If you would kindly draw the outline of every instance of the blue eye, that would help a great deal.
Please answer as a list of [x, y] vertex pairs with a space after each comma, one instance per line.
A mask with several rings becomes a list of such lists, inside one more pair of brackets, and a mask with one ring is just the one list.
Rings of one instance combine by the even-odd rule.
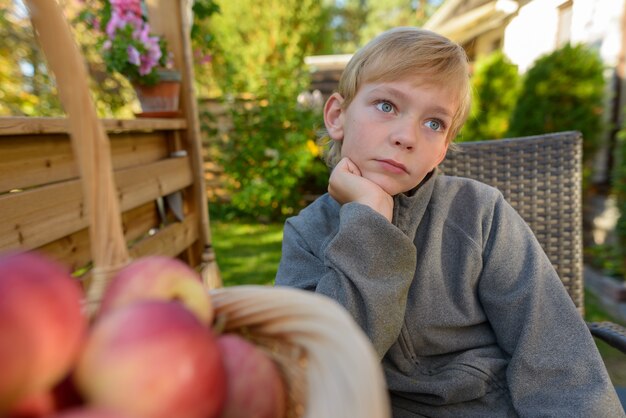
[[376, 104], [376, 108], [381, 111], [385, 113], [390, 113], [394, 111], [394, 105], [389, 102], [385, 101], [381, 101]]
[[439, 131], [443, 129], [443, 125], [440, 121], [436, 120], [430, 120], [426, 122], [426, 126], [431, 129], [435, 131]]

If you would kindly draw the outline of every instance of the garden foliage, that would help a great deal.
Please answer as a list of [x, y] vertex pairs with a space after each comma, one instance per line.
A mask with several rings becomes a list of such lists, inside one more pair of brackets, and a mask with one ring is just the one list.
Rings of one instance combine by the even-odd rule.
[[316, 132], [321, 122], [319, 109], [297, 104], [297, 97], [309, 88], [309, 76], [303, 58], [313, 52], [321, 22], [325, 15], [319, 2], [312, 0], [292, 0], [273, 3], [272, 7], [262, 7], [254, 0], [242, 0], [238, 2], [220, 2], [220, 12], [211, 17], [210, 27], [213, 32], [212, 66], [215, 78], [230, 110], [233, 126], [219, 153], [219, 162], [230, 181], [231, 204], [240, 213], [274, 220], [295, 213], [303, 204], [303, 185], [321, 163], [317, 157]]
[[603, 63], [597, 52], [588, 46], [580, 45], [572, 46], [568, 45], [539, 58], [525, 76], [519, 98], [511, 117], [508, 136], [521, 136], [569, 130], [579, 130], [583, 135], [583, 160], [589, 161], [599, 145], [602, 135], [603, 96], [604, 92]]
[[616, 198], [616, 202], [620, 215], [616, 227], [617, 243], [619, 258], [621, 261], [621, 270], [626, 276], [626, 126], [619, 132], [614, 155], [614, 163], [612, 177], [612, 191]]
[[472, 100], [472, 112], [459, 136], [459, 141], [471, 141], [502, 138], [506, 134], [509, 124], [509, 118], [514, 107], [519, 93], [520, 79], [517, 68], [501, 51], [493, 53], [478, 60], [475, 65], [475, 70], [471, 79], [473, 95]]

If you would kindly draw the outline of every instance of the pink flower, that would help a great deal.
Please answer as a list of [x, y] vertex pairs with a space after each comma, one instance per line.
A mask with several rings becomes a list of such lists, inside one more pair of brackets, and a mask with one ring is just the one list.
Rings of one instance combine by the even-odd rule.
[[[105, 62], [108, 70], [117, 72], [128, 77], [134, 82], [151, 84], [158, 80], [158, 76], [154, 71], [156, 67], [161, 66], [167, 67], [169, 63], [164, 59], [168, 57], [159, 36], [155, 36], [150, 33], [151, 29], [143, 14], [140, 0], [110, 0], [111, 13], [104, 29], [106, 34], [102, 47]], [[120, 53], [126, 55], [124, 60], [118, 60]]]
[[107, 24], [106, 29], [106, 34], [107, 34], [109, 38], [114, 38], [117, 30], [122, 28], [126, 25], [125, 21], [121, 19], [120, 15], [118, 13], [114, 12], [115, 13], [112, 13], [111, 17]]
[[140, 0], [110, 0], [111, 5], [114, 12], [117, 12], [121, 14], [127, 13], [131, 13], [138, 17], [142, 16], [141, 4]]
[[158, 41], [158, 37], [150, 37], [147, 43], [143, 44], [147, 47], [147, 54], [141, 55], [141, 63], [139, 71], [139, 75], [144, 75], [150, 73], [154, 67], [158, 64], [162, 54]]
[[140, 54], [138, 50], [133, 46], [129, 45], [127, 49], [128, 58], [128, 62], [134, 65], [140, 66]]

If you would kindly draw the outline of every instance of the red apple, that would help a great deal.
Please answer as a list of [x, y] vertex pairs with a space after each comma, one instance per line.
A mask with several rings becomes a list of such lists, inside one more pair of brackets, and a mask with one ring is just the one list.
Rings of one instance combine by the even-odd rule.
[[0, 258], [0, 415], [21, 399], [42, 393], [49, 389], [62, 379], [67, 373], [78, 354], [87, 324], [87, 321], [81, 310], [82, 291], [79, 285], [61, 265], [36, 252], [3, 254]]
[[87, 403], [143, 418], [209, 418], [219, 416], [225, 399], [225, 373], [219, 350], [211, 330], [200, 322], [195, 315], [178, 302], [148, 300], [139, 301], [111, 311], [98, 319], [92, 328], [78, 362], [75, 374], [76, 386], [86, 399]]
[[238, 335], [232, 334], [224, 334], [218, 338], [218, 345], [222, 354], [227, 376], [227, 399], [222, 418], [281, 418], [285, 416], [286, 408], [286, 388], [277, 366], [271, 358], [259, 348]]
[[46, 391], [27, 396], [19, 400], [11, 409], [7, 416], [9, 418], [40, 418], [47, 417], [55, 411], [55, 403], [53, 395], [51, 391]]
[[52, 388], [43, 392], [32, 394], [20, 399], [17, 403], [13, 405], [6, 418], [40, 418], [49, 417], [54, 413], [67, 409], [82, 406], [83, 400], [78, 393], [69, 374]]
[[138, 300], [150, 299], [167, 300], [178, 300], [198, 316], [203, 323], [208, 325], [212, 321], [213, 312], [210, 297], [202, 282], [201, 276], [194, 270], [178, 259], [162, 256], [149, 256], [133, 261], [114, 276], [105, 291], [100, 308], [100, 314], [104, 314], [111, 310], [128, 304]]
[[84, 407], [80, 408], [69, 409], [62, 411], [55, 415], [50, 416], [49, 418], [134, 418], [127, 415], [124, 415], [120, 413], [92, 407]]

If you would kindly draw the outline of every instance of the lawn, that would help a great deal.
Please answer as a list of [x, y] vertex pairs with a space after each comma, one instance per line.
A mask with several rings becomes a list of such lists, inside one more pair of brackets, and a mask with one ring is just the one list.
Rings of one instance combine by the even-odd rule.
[[[281, 252], [282, 232], [283, 224], [272, 223], [268, 224], [237, 222], [212, 221], [211, 226], [217, 259], [225, 286], [252, 284], [272, 285], [280, 258]], [[600, 341], [596, 340], [599, 349], [613, 382], [617, 386], [626, 387], [626, 355]], [[586, 318], [591, 321], [614, 320], [607, 315], [597, 303], [593, 295], [586, 292], [585, 298], [586, 304]]]
[[231, 222], [211, 221], [212, 236], [217, 260], [225, 286], [244, 285], [250, 284], [273, 285], [274, 279], [281, 254], [282, 232], [283, 224], [272, 223], [268, 224], [237, 222]]

